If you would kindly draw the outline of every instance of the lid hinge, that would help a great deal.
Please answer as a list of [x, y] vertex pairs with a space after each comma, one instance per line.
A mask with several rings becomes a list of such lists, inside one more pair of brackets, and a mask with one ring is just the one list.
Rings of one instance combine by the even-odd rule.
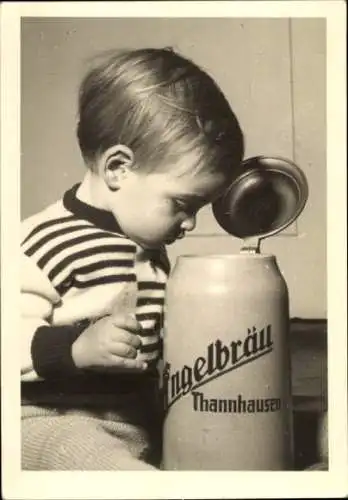
[[261, 238], [257, 237], [252, 237], [243, 240], [243, 244], [240, 253], [249, 253], [253, 254], [260, 253], [260, 246]]

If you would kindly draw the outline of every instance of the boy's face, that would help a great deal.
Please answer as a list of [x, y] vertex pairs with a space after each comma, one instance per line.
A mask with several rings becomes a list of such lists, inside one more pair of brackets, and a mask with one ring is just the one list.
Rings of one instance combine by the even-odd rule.
[[186, 232], [194, 229], [196, 222], [196, 215], [199, 209], [216, 198], [226, 186], [226, 181], [221, 174], [212, 174], [206, 173], [193, 176], [186, 174], [179, 176], [171, 172], [161, 172], [145, 173], [135, 170], [123, 180], [115, 196], [115, 202], [112, 210], [120, 225], [126, 235], [144, 248], [154, 248], [164, 244], [171, 244], [176, 240], [184, 237]]

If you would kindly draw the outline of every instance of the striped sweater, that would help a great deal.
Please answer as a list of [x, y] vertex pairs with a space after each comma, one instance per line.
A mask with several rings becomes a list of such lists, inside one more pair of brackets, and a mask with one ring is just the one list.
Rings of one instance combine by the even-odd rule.
[[[160, 335], [162, 326], [165, 285], [169, 270], [169, 262], [164, 248], [156, 250], [144, 250], [125, 236], [111, 213], [93, 207], [79, 200], [76, 196], [78, 185], [66, 192], [62, 199], [38, 214], [28, 218], [22, 223], [21, 316], [21, 373], [23, 402], [54, 402], [81, 399], [89, 402], [101, 395], [130, 391], [145, 380], [154, 376], [160, 351]], [[115, 375], [79, 370], [75, 367], [71, 355], [71, 345], [90, 322], [113, 312], [134, 312], [142, 327], [142, 344], [139, 355], [148, 362], [148, 371], [141, 374], [122, 374]]]

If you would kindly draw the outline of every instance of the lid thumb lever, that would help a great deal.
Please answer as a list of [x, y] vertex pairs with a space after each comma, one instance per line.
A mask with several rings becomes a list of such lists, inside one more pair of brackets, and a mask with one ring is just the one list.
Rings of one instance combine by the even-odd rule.
[[261, 238], [260, 238], [256, 236], [248, 238], [247, 238], [243, 240], [243, 244], [240, 253], [249, 253], [253, 254], [260, 253], [260, 248]]

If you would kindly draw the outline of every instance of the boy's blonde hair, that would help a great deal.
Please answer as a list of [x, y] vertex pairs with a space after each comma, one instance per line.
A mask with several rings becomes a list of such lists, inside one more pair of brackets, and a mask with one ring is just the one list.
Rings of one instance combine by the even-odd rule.
[[79, 120], [77, 132], [80, 148], [85, 161], [89, 165], [93, 165], [97, 157], [109, 148], [117, 144], [127, 145], [134, 154], [136, 165], [143, 169], [151, 170], [165, 170], [166, 166], [183, 158], [182, 171], [185, 171], [185, 161], [188, 154], [195, 159], [186, 168], [199, 170], [220, 171], [226, 175], [241, 162], [244, 152], [243, 135], [238, 122], [227, 100], [213, 79], [204, 71], [191, 61], [169, 49], [148, 48], [128, 51], [110, 51], [103, 54], [100, 60], [87, 74], [81, 84], [79, 96]]

